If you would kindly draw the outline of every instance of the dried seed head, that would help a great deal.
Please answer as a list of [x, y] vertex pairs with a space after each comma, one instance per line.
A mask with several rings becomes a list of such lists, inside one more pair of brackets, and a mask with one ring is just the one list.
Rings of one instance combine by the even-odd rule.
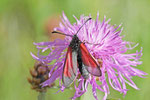
[[27, 78], [28, 82], [31, 84], [31, 88], [39, 92], [45, 92], [48, 87], [50, 87], [54, 86], [54, 83], [49, 85], [50, 86], [44, 87], [42, 87], [41, 84], [42, 83], [48, 79], [49, 78], [48, 75], [50, 71], [51, 68], [47, 67], [49, 66], [46, 66], [40, 62], [35, 62], [34, 68], [30, 70], [30, 75], [31, 73], [32, 78]]
[[97, 60], [101, 68], [103, 66], [103, 62], [102, 59], [99, 59]]
[[39, 74], [34, 70], [31, 70], [30, 68], [30, 74], [35, 77]]
[[96, 77], [96, 81], [99, 81], [99, 77]]
[[38, 71], [38, 73], [43, 75], [45, 73], [47, 73], [45, 72], [49, 69], [45, 67], [39, 67], [37, 71]]

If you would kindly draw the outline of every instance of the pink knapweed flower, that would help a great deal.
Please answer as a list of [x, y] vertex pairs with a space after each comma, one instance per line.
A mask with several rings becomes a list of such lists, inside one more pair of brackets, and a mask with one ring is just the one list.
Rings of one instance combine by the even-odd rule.
[[[98, 12], [96, 20], [93, 19], [87, 22], [81, 29], [78, 34], [79, 39], [83, 42], [83, 41], [87, 41], [89, 43], [85, 43], [85, 44], [91, 55], [93, 55], [98, 61], [102, 62], [102, 67], [100, 68], [102, 72], [102, 76], [98, 77], [90, 75], [89, 79], [85, 81], [83, 77], [76, 78], [74, 83], [74, 87], [76, 91], [73, 97], [72, 98], [73, 100], [80, 96], [84, 94], [87, 90], [88, 85], [92, 85], [93, 96], [94, 96], [96, 100], [98, 100], [96, 93], [96, 89], [97, 89], [105, 93], [103, 100], [106, 100], [107, 97], [109, 93], [110, 93], [108, 84], [110, 84], [112, 88], [126, 95], [126, 94], [128, 90], [126, 87], [126, 83], [127, 84], [136, 89], [139, 89], [136, 85], [132, 80], [132, 76], [137, 76], [143, 78], [144, 78], [143, 75], [147, 75], [146, 73], [135, 68], [136, 66], [141, 64], [143, 62], [139, 61], [139, 60], [142, 55], [142, 47], [139, 52], [128, 54], [126, 52], [135, 48], [138, 44], [132, 47], [131, 44], [133, 43], [122, 40], [123, 36], [120, 35], [123, 29], [120, 25], [116, 27], [116, 25], [110, 25], [109, 23], [110, 19], [106, 20], [106, 16], [101, 23], [99, 20], [99, 14]], [[66, 36], [64, 40], [62, 40], [58, 39], [52, 42], [47, 42], [33, 43], [37, 46], [38, 52], [37, 56], [36, 56], [31, 53], [34, 59], [38, 60], [51, 67], [53, 67], [52, 68], [49, 74], [49, 79], [41, 85], [46, 86], [52, 83], [56, 80], [59, 79], [59, 84], [61, 87], [60, 91], [61, 90], [62, 92], [65, 88], [61, 82], [62, 78], [62, 73], [65, 59], [66, 51], [72, 38], [68, 36]], [[72, 25], [67, 18], [63, 12], [62, 24], [61, 22], [59, 26], [59, 28], [55, 28], [54, 30], [59, 31], [66, 34], [73, 35], [74, 35], [89, 16], [87, 16], [81, 15], [80, 19], [78, 19], [74, 16], [77, 22]], [[48, 51], [51, 52], [47, 55], [42, 55], [41, 52], [46, 52], [44, 51]], [[96, 45], [91, 45], [93, 44], [98, 44]], [[80, 74], [80, 72], [77, 73]]]

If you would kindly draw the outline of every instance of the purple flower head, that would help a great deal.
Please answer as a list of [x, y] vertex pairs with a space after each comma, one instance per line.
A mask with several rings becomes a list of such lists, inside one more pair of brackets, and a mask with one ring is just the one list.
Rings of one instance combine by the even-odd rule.
[[[99, 20], [99, 14], [98, 12], [96, 20], [93, 19], [87, 22], [81, 29], [78, 34], [79, 39], [83, 42], [83, 41], [87, 41], [89, 43], [85, 43], [86, 46], [91, 55], [93, 55], [99, 63], [103, 66], [100, 68], [102, 72], [102, 76], [101, 77], [97, 77], [92, 75], [90, 75], [89, 79], [86, 80], [82, 77], [76, 78], [74, 82], [74, 87], [76, 91], [73, 97], [72, 98], [73, 100], [80, 96], [84, 94], [87, 90], [88, 85], [92, 86], [93, 97], [94, 96], [96, 100], [98, 100], [96, 93], [96, 89], [97, 89], [105, 93], [103, 100], [106, 100], [108, 94], [110, 93], [108, 84], [110, 84], [112, 88], [126, 95], [126, 94], [128, 90], [126, 87], [126, 83], [136, 89], [139, 89], [136, 85], [132, 80], [133, 75], [134, 76], [138, 76], [144, 79], [143, 75], [147, 75], [146, 73], [135, 68], [136, 66], [141, 64], [143, 62], [139, 61], [139, 60], [142, 55], [142, 49], [141, 47], [141, 51], [134, 53], [130, 54], [126, 54], [127, 51], [132, 49], [136, 47], [138, 44], [132, 47], [132, 43], [130, 42], [124, 41], [122, 40], [123, 36], [120, 35], [123, 29], [121, 25], [117, 26], [109, 24], [110, 19], [106, 20], [106, 16], [101, 23]], [[67, 49], [72, 38], [68, 36], [66, 36], [64, 40], [62, 40], [58, 39], [53, 42], [47, 42], [33, 43], [37, 46], [38, 52], [37, 56], [31, 54], [33, 57], [35, 59], [42, 62], [47, 65], [52, 67], [52, 68], [49, 74], [49, 79], [42, 84], [44, 86], [50, 85], [52, 83], [56, 80], [59, 79], [59, 84], [61, 87], [60, 91], [61, 90], [62, 92], [65, 88], [61, 82], [62, 78], [62, 74], [66, 53], [66, 49]], [[76, 22], [72, 25], [67, 18], [63, 12], [62, 23], [61, 22], [59, 26], [61, 27], [53, 29], [69, 35], [74, 35], [89, 16], [87, 16], [81, 15], [80, 19], [78, 19], [74, 16], [75, 20], [76, 18]], [[48, 51], [47, 50], [51, 52], [49, 54], [45, 56], [41, 55], [41, 51], [42, 52]], [[76, 76], [79, 76], [80, 72], [78, 70], [78, 75]], [[92, 45], [92, 44], [96, 44], [97, 45]], [[52, 63], [50, 62], [55, 62], [56, 63]]]

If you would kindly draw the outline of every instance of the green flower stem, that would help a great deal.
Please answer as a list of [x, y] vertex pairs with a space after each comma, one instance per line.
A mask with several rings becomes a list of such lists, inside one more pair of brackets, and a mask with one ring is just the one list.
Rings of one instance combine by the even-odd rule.
[[38, 99], [39, 100], [45, 100], [45, 96], [46, 92], [39, 92]]
[[[95, 100], [95, 99], [92, 92], [92, 87], [93, 86], [89, 85], [87, 90], [83, 96], [81, 96], [80, 100]], [[98, 90], [97, 89], [97, 94], [98, 100], [102, 100], [104, 95], [104, 93]]]

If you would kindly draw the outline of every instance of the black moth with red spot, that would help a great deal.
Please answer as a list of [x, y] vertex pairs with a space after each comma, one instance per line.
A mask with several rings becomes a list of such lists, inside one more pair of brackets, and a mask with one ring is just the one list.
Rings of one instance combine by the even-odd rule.
[[88, 79], [89, 77], [89, 73], [95, 76], [99, 76], [98, 77], [102, 75], [100, 68], [100, 66], [92, 55], [91, 55], [86, 47], [83, 42], [81, 42], [77, 36], [77, 34], [81, 28], [87, 21], [91, 20], [91, 18], [90, 18], [86, 20], [84, 24], [80, 27], [76, 34], [72, 36], [73, 35], [69, 35], [62, 33], [54, 31], [51, 33], [57, 33], [72, 37], [72, 41], [71, 41], [67, 51], [66, 57], [63, 69], [62, 79], [63, 83], [64, 86], [67, 87], [74, 81], [77, 75], [78, 67], [79, 69], [79, 70], [84, 79]]

